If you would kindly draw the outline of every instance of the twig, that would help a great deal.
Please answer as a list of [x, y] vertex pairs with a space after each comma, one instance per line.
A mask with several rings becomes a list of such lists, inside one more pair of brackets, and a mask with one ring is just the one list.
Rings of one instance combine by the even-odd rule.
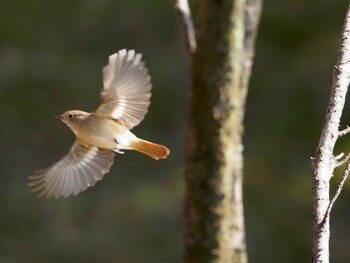
[[180, 28], [181, 34], [184, 40], [186, 48], [188, 51], [190, 56], [195, 52], [196, 48], [196, 44], [195, 33], [193, 24], [191, 16], [191, 13], [188, 2], [187, 0], [173, 0], [174, 6], [177, 13], [178, 19], [180, 24]]
[[335, 166], [333, 167], [337, 168], [343, 165], [347, 162], [349, 161], [350, 157], [350, 153], [349, 153], [341, 160], [340, 160], [344, 155], [344, 153], [341, 153], [341, 154], [335, 157]]
[[341, 131], [338, 132], [338, 137], [341, 137], [349, 133], [350, 133], [350, 128], [348, 125], [346, 128]]
[[340, 181], [337, 189], [328, 205], [324, 218], [321, 223], [322, 225], [325, 221], [330, 215], [331, 210], [343, 187], [348, 176], [350, 172], [350, 163], [348, 163], [343, 173], [342, 177]]
[[344, 155], [343, 151], [342, 153], [341, 153], [336, 156], [334, 156], [334, 160], [337, 161], [339, 161]]

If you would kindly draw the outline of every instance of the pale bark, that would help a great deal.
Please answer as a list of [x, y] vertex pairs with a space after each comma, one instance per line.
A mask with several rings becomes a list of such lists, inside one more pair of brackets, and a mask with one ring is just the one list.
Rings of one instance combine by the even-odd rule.
[[336, 163], [333, 153], [334, 147], [339, 135], [338, 127], [339, 127], [342, 111], [345, 103], [345, 99], [350, 79], [350, 6], [346, 16], [343, 30], [342, 41], [337, 63], [334, 69], [333, 76], [333, 82], [328, 106], [324, 124], [319, 143], [313, 162], [313, 239], [313, 251], [312, 262], [316, 263], [329, 263], [329, 238], [330, 234], [329, 223], [330, 208], [328, 209], [330, 203], [329, 198], [329, 189], [330, 179], [333, 173]]
[[183, 38], [186, 48], [190, 55], [191, 55], [195, 52], [196, 48], [196, 44], [195, 33], [190, 10], [189, 5], [187, 0], [173, 0], [174, 6], [177, 13], [178, 18], [180, 27], [181, 34]]

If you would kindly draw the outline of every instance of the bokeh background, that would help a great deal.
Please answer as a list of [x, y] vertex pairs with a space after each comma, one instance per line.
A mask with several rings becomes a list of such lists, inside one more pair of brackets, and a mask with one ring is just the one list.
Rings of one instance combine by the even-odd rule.
[[[2, 1], [0, 11], [0, 150], [0, 229], [0, 263], [60, 262], [175, 263], [182, 261], [182, 208], [186, 114], [190, 83], [188, 59], [179, 35], [176, 18], [171, 1], [110, 0], [16, 1]], [[247, 105], [245, 136], [245, 174], [244, 191], [248, 250], [250, 262], [311, 262], [311, 178], [310, 159], [317, 145], [331, 86], [331, 74], [336, 58], [342, 26], [348, 2], [344, 0], [334, 1], [266, 1], [264, 5]], [[140, 137], [167, 145], [172, 151], [168, 159], [157, 162], [133, 151], [117, 157], [111, 172], [93, 188], [73, 198], [58, 200], [37, 199], [26, 186], [27, 177], [36, 169], [48, 166], [64, 155], [73, 142], [74, 136], [67, 127], [52, 117], [68, 109], [94, 110], [99, 103], [99, 91], [102, 86], [101, 69], [109, 55], [122, 48], [132, 48], [142, 53], [152, 76], [154, 86], [151, 106], [144, 122], [133, 130]], [[331, 220], [331, 262], [350, 262], [350, 182], [348, 182], [334, 208]], [[343, 138], [337, 146], [336, 152], [349, 151], [350, 138]], [[350, 109], [348, 104], [344, 110], [342, 127], [350, 123]], [[339, 172], [333, 180], [333, 187], [339, 180]]]

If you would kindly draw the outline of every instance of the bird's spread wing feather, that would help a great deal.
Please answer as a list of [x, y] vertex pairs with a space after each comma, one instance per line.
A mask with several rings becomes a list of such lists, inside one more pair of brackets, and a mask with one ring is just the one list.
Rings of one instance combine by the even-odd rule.
[[148, 71], [141, 59], [142, 55], [140, 54], [135, 54], [134, 50], [127, 51], [124, 49], [114, 54], [109, 57], [109, 64], [103, 68], [103, 88], [101, 95], [102, 103], [96, 111], [96, 114], [119, 120], [129, 129], [130, 129], [139, 124], [144, 118], [150, 104], [151, 90], [152, 86], [150, 81], [151, 81]]
[[57, 198], [64, 197], [68, 197], [72, 195], [76, 195], [89, 187], [94, 185], [97, 181], [102, 179], [104, 175], [109, 171], [114, 159], [114, 152], [109, 150], [105, 150], [95, 147], [86, 147], [77, 141], [73, 145], [68, 155], [48, 169], [37, 171], [35, 175], [29, 177], [29, 182], [28, 184], [34, 192], [38, 192], [38, 196], [45, 196], [48, 198], [53, 197]]

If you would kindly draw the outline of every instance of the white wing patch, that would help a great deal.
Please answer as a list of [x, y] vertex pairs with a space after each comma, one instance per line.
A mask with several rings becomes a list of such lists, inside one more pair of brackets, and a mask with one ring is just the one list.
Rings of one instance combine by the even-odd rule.
[[101, 93], [102, 103], [95, 113], [104, 116], [120, 120], [128, 129], [130, 129], [139, 124], [143, 119], [148, 110], [150, 104], [151, 90], [151, 79], [146, 68], [141, 60], [142, 56], [141, 54], [136, 54], [134, 50], [127, 51], [124, 49], [114, 54], [109, 57], [109, 64], [103, 68], [103, 81], [104, 87]]
[[113, 118], [118, 119], [119, 119], [123, 116], [123, 112], [124, 113], [126, 109], [128, 104], [127, 105], [127, 101], [125, 97], [121, 97], [119, 101], [118, 106], [113, 110], [111, 114]]
[[88, 148], [76, 141], [73, 145], [68, 155], [51, 167], [47, 169], [41, 170], [36, 172], [36, 175], [30, 176], [28, 185], [33, 189], [31, 191], [38, 192], [38, 196], [45, 196], [48, 198], [54, 197], [56, 198], [74, 196], [92, 186], [105, 175], [109, 171], [114, 159], [114, 153], [109, 150], [105, 150], [94, 147]]

